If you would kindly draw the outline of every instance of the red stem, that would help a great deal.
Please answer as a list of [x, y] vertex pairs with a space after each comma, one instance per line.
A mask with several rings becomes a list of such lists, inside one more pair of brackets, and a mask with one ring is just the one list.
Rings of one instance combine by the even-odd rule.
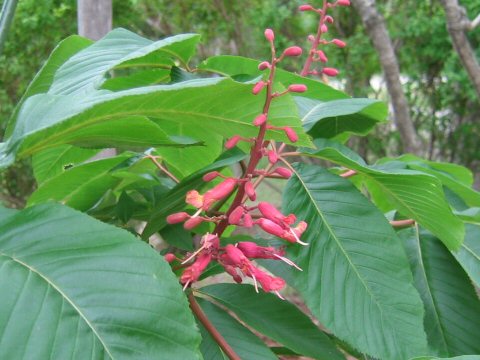
[[197, 318], [203, 325], [206, 329], [212, 336], [216, 342], [227, 356], [228, 356], [230, 360], [242, 360], [240, 358], [226, 341], [224, 337], [220, 333], [210, 321], [197, 302], [192, 292], [188, 293], [188, 298], [190, 305], [191, 309]]
[[415, 220], [411, 219], [407, 219], [403, 220], [398, 220], [390, 221], [391, 226], [396, 227], [403, 227], [410, 226], [415, 224]]
[[316, 36], [314, 40], [310, 49], [309, 54], [302, 70], [300, 74], [302, 76], [306, 76], [309, 74], [311, 65], [312, 64], [315, 53], [319, 45], [321, 39], [322, 33], [321, 29], [325, 22], [325, 16], [326, 16], [328, 0], [324, 0], [323, 3], [322, 8], [322, 12], [319, 23]]

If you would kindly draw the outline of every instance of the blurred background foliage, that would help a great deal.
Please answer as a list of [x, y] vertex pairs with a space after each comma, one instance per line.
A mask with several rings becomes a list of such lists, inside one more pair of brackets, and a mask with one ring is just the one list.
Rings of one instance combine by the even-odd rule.
[[[438, 0], [405, 1], [401, 0], [377, 1], [378, 9], [383, 15], [395, 47], [402, 75], [402, 81], [416, 129], [424, 145], [423, 157], [435, 160], [455, 162], [468, 167], [476, 174], [478, 189], [480, 166], [480, 105], [475, 93], [452, 45], [446, 28], [444, 12]], [[307, 46], [306, 35], [315, 31], [318, 21], [314, 13], [299, 14], [296, 9], [304, 1], [292, 0], [169, 0], [113, 0], [113, 26], [126, 28], [153, 39], [184, 32], [202, 33], [203, 39], [195, 62], [216, 54], [233, 54], [261, 59], [269, 55], [263, 37], [263, 28], [270, 27], [276, 30], [279, 48], [295, 44]], [[20, 0], [0, 61], [0, 139], [10, 114], [31, 80], [51, 51], [60, 40], [77, 32], [76, 0]], [[341, 70], [339, 77], [330, 83], [355, 97], [372, 97], [388, 99], [377, 55], [363, 27], [361, 20], [352, 7], [334, 10], [335, 23], [331, 28], [332, 36], [344, 39], [349, 45], [344, 49], [328, 48], [329, 65], [337, 67]], [[400, 139], [391, 122], [377, 128], [369, 137], [352, 139], [350, 145], [371, 163], [381, 157], [400, 155], [402, 147]], [[23, 206], [25, 198], [35, 187], [28, 164], [21, 162], [0, 175], [0, 194], [4, 201], [15, 207]], [[480, 0], [461, 1], [471, 18], [480, 12]], [[476, 28], [468, 33], [472, 47], [478, 50], [480, 42], [480, 28]], [[299, 70], [292, 62], [289, 70]], [[320, 0], [310, 2], [319, 6]]]

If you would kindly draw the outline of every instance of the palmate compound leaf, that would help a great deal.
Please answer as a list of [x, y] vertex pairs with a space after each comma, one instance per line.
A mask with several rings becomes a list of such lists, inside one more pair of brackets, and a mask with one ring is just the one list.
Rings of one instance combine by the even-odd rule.
[[[154, 146], [185, 146], [178, 142], [162, 126], [163, 121], [173, 122], [194, 128], [209, 130], [212, 134], [227, 137], [239, 134], [247, 137], [257, 135], [258, 129], [251, 122], [262, 109], [264, 97], [251, 95], [251, 84], [238, 83], [229, 79], [216, 78], [193, 80], [171, 85], [162, 85], [139, 88], [112, 93], [107, 91], [91, 92], [86, 96], [40, 94], [29, 98], [20, 111], [16, 127], [7, 142], [0, 144], [0, 168], [7, 166], [12, 162], [14, 154], [22, 157], [29, 156], [45, 149], [63, 144], [100, 147], [123, 146], [149, 147]], [[300, 138], [298, 145], [309, 146], [311, 144], [302, 128], [291, 96], [283, 96], [272, 104], [271, 113], [274, 125], [281, 126], [289, 125], [296, 130]], [[283, 131], [269, 131], [266, 137], [289, 142]], [[208, 138], [195, 140], [209, 142]]]
[[273, 294], [264, 292], [256, 293], [254, 287], [250, 285], [228, 284], [216, 284], [203, 287], [197, 291], [209, 296], [236, 314], [245, 323], [262, 334], [284, 345], [299, 354], [322, 360], [341, 360], [345, 358], [336, 348], [332, 341], [303, 313], [291, 303], [280, 299]]
[[471, 354], [480, 354], [480, 343], [477, 338], [480, 333], [480, 301], [466, 273], [451, 254], [437, 238], [424, 230], [418, 232], [417, 228], [410, 228], [399, 231], [399, 236], [403, 241], [408, 255], [411, 268], [414, 275], [415, 286], [421, 295], [425, 308], [424, 324], [430, 347], [437, 356], [451, 356]]
[[295, 174], [289, 181], [284, 193], [283, 206], [284, 214], [292, 213], [309, 224], [302, 238], [309, 246], [292, 245], [288, 247], [289, 256], [305, 271], [292, 271], [293, 285], [301, 294], [312, 313], [337, 336], [359, 350], [383, 360], [395, 360], [428, 354], [426, 338], [423, 328], [423, 308], [421, 300], [413, 285], [413, 281], [405, 251], [383, 214], [377, 209], [347, 180], [332, 174], [321, 167], [303, 164], [294, 165]]
[[0, 359], [180, 359], [201, 359], [198, 349], [200, 338], [187, 302], [176, 279], [167, 264], [154, 250], [125, 231], [102, 223], [64, 206], [48, 204], [27, 209], [0, 219], [0, 284], [2, 291], [0, 298]]
[[350, 156], [351, 152], [342, 145], [330, 140], [318, 139], [313, 142], [318, 149], [304, 149], [305, 155], [328, 160], [356, 171], [367, 179], [367, 187], [372, 187], [376, 192], [381, 194], [404, 215], [412, 218], [441, 239], [450, 250], [458, 249], [463, 241], [464, 235], [464, 225], [453, 213], [445, 198], [440, 181], [432, 175], [412, 170], [393, 169], [389, 171], [376, 169], [367, 165], [361, 158]]

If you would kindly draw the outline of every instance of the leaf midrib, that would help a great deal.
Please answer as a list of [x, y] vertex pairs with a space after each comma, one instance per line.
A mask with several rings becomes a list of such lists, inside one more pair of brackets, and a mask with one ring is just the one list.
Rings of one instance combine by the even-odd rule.
[[28, 271], [32, 272], [41, 277], [45, 282], [59, 293], [61, 297], [65, 299], [74, 309], [80, 317], [84, 320], [87, 325], [92, 331], [98, 340], [99, 340], [109, 357], [113, 360], [114, 358], [109, 349], [100, 336], [96, 329], [93, 325], [83, 313], [79, 307], [53, 282], [49, 278], [45, 276], [39, 271], [17, 258], [3, 252], [0, 252], [0, 256], [7, 257], [21, 266], [25, 267]]

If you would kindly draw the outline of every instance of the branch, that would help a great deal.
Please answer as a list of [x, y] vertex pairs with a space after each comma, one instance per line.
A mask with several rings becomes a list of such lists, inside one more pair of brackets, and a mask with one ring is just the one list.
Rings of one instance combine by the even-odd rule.
[[212, 336], [216, 342], [228, 357], [231, 360], [242, 360], [235, 352], [220, 333], [214, 326], [210, 321], [197, 302], [192, 292], [188, 293], [188, 298], [190, 305], [191, 309], [197, 318], [203, 325]]
[[468, 29], [468, 30], [472, 30], [478, 26], [479, 24], [480, 26], [480, 14], [478, 14], [476, 18], [473, 20], [472, 20]]
[[390, 221], [390, 225], [394, 227], [405, 227], [410, 226], [415, 224], [415, 220], [411, 219], [407, 219], [403, 220], [398, 220]]
[[177, 183], [181, 182], [171, 173], [162, 165], [157, 161], [155, 156], [149, 155], [147, 155], [146, 158], [149, 158], [157, 167], [157, 168], [163, 172], [175, 182]]

